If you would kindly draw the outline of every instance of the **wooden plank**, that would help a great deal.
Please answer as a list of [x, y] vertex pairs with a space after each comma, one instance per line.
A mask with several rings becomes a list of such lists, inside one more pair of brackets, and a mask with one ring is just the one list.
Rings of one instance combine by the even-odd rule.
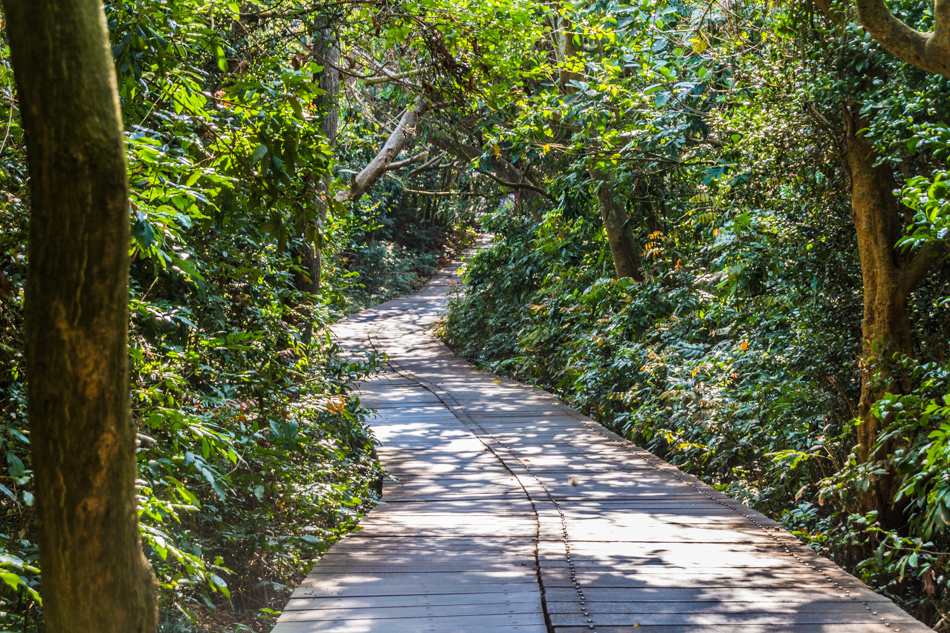
[[286, 610], [352, 609], [357, 610], [367, 608], [402, 608], [408, 605], [423, 604], [429, 606], [456, 606], [510, 604], [525, 604], [533, 608], [539, 604], [537, 593], [532, 590], [518, 593], [498, 592], [447, 594], [429, 594], [423, 597], [422, 601], [416, 602], [416, 595], [404, 596], [318, 597], [302, 598], [292, 598], [288, 603]]
[[[293, 604], [288, 603], [285, 612], [297, 611], [302, 612], [299, 618], [289, 617], [288, 621], [322, 620], [321, 621], [360, 619], [384, 620], [414, 618], [440, 618], [474, 616], [496, 616], [529, 615], [540, 616], [543, 620], [543, 612], [540, 605], [535, 601], [530, 603], [524, 602], [509, 603], [505, 602], [477, 602], [473, 604], [458, 604], [454, 603], [435, 605], [427, 604], [404, 606], [384, 605], [364, 607], [355, 610], [350, 606], [331, 608], [312, 609], [311, 601], [297, 600]], [[532, 622], [539, 622], [539, 617], [533, 617]]]
[[908, 623], [907, 616], [898, 619], [874, 615], [866, 611], [798, 611], [791, 613], [773, 613], [757, 609], [740, 613], [644, 613], [632, 615], [620, 614], [602, 614], [594, 612], [590, 617], [580, 614], [556, 614], [551, 616], [552, 624], [556, 627], [573, 627], [586, 625], [588, 618], [592, 620], [596, 627], [607, 626], [638, 625], [642, 626], [673, 625], [710, 626], [731, 627], [738, 625], [777, 625], [785, 627], [799, 625], [828, 624], [846, 624], [871, 627], [880, 626], [885, 622], [892, 623]]
[[287, 622], [282, 616], [272, 633], [373, 633], [377, 632], [394, 633], [504, 633], [508, 632], [525, 633], [549, 633], [545, 623], [525, 623], [513, 622], [499, 618], [478, 618], [470, 616], [459, 619], [451, 620], [444, 619], [370, 620], [355, 619], [324, 622]]
[[[735, 623], [728, 626], [695, 624], [681, 625], [654, 625], [596, 626], [596, 633], [764, 633], [888, 633], [897, 629], [887, 628], [880, 624], [856, 625], [852, 623], [840, 624], [745, 624]], [[574, 627], [560, 626], [553, 629], [557, 633], [592, 633], [588, 626]], [[901, 633], [921, 633], [932, 630], [920, 624], [911, 624], [900, 626]]]
[[[804, 578], [789, 574], [744, 573], [740, 568], [729, 573], [707, 574], [701, 572], [689, 573], [677, 573], [677, 570], [669, 570], [665, 573], [626, 575], [612, 571], [608, 572], [598, 571], [587, 572], [581, 571], [576, 574], [576, 580], [586, 592], [587, 588], [610, 588], [614, 589], [643, 588], [667, 589], [674, 588], [731, 588], [735, 587], [766, 588], [779, 588], [791, 585], [819, 589], [829, 586], [822, 578]], [[575, 587], [575, 578], [565, 571], [541, 567], [542, 582], [546, 588], [567, 587]], [[846, 588], [860, 588], [859, 581], [853, 580]]]
[[[824, 613], [832, 612], [851, 613], [885, 613], [899, 615], [901, 611], [893, 605], [886, 602], [875, 603], [870, 611], [861, 602], [845, 600], [825, 600], [801, 595], [798, 599], [780, 602], [759, 599], [750, 601], [730, 600], [717, 600], [668, 602], [659, 600], [652, 601], [592, 602], [588, 605], [589, 611], [598, 615], [678, 614], [749, 613], [761, 612], [780, 614], [792, 614], [813, 612]], [[546, 602], [549, 614], [580, 614], [580, 608], [576, 600], [561, 602]]]
[[[829, 586], [815, 588], [793, 585], [776, 587], [651, 587], [627, 588], [585, 587], [583, 591], [587, 602], [594, 604], [601, 602], [621, 602], [663, 604], [705, 602], [726, 602], [730, 601], [778, 603], [783, 602], [836, 601], [850, 601], [844, 592]], [[546, 587], [545, 594], [547, 604], [564, 603], [577, 605], [577, 591], [573, 588]], [[854, 602], [874, 604], [891, 602], [885, 597], [869, 591]]]
[[335, 598], [389, 596], [412, 597], [415, 604], [424, 604], [427, 597], [435, 595], [459, 595], [490, 594], [498, 596], [510, 594], [532, 592], [540, 602], [536, 581], [509, 582], [434, 584], [409, 584], [404, 581], [385, 584], [376, 584], [359, 581], [327, 587], [315, 581], [309, 582], [309, 575], [292, 594], [292, 598], [330, 597]]

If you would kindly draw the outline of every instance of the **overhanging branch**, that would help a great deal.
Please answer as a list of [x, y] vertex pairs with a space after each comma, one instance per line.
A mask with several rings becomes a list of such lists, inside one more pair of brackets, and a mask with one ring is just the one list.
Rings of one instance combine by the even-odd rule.
[[383, 74], [381, 76], [369, 77], [362, 80], [365, 85], [375, 85], [397, 81], [418, 75], [422, 71], [416, 70], [399, 73], [394, 73], [383, 67], [380, 69]]
[[549, 195], [546, 191], [528, 182], [523, 181], [519, 182], [513, 182], [507, 181], [494, 175], [489, 172], [478, 169], [477, 172], [486, 176], [501, 185], [508, 188], [521, 189], [531, 191], [536, 193], [552, 202], [556, 202], [554, 198]]
[[904, 61], [924, 70], [950, 78], [950, 0], [934, 0], [934, 31], [929, 33], [915, 30], [898, 18], [888, 9], [884, 0], [855, 0], [860, 21], [867, 31], [889, 52]]
[[400, 161], [393, 162], [387, 167], [387, 171], [393, 171], [425, 160], [429, 155], [429, 151], [425, 151], [417, 155]]

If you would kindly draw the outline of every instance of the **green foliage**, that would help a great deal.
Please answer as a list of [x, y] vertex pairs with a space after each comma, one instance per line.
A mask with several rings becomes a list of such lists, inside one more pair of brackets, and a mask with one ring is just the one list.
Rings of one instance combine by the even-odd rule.
[[[163, 584], [166, 630], [184, 630], [217, 606], [270, 617], [296, 575], [360, 515], [376, 470], [364, 413], [347, 389], [377, 361], [344, 357], [324, 335], [326, 325], [350, 309], [414, 290], [452, 248], [465, 244], [476, 217], [496, 241], [466, 268], [465, 291], [454, 299], [443, 333], [456, 350], [489, 368], [545, 386], [644, 446], [774, 517], [933, 624], [948, 610], [948, 482], [950, 290], [947, 272], [949, 83], [898, 62], [858, 26], [850, 9], [830, 21], [811, 3], [710, 3], [685, 0], [541, 4], [527, 0], [402, 0], [390, 4], [133, 0], [106, 5], [130, 150], [133, 407], [142, 432], [139, 454], [143, 536]], [[24, 147], [6, 51], [0, 58], [0, 103], [9, 108], [6, 137], [0, 145], [0, 243], [13, 298], [0, 304], [0, 416], [7, 468], [0, 492], [5, 511], [0, 562], [6, 617], [22, 629], [38, 624], [37, 573], [20, 333], [28, 205]], [[872, 407], [882, 427], [869, 460], [859, 461], [854, 444], [862, 377], [862, 274], [851, 215], [849, 173], [842, 167], [845, 112], [858, 114], [880, 169], [894, 172], [904, 213], [900, 257], [931, 254], [934, 267], [906, 299], [915, 346], [884, 360], [868, 386], [885, 395]], [[404, 109], [419, 94], [431, 103], [414, 139], [437, 141], [405, 171], [393, 169], [352, 209], [331, 200], [372, 159]], [[644, 280], [615, 279], [596, 194], [609, 185], [625, 208]], [[343, 45], [341, 127], [333, 149], [320, 129], [326, 106], [313, 45], [329, 34]], [[895, 528], [856, 508], [886, 472], [900, 479], [896, 500], [907, 523]], [[317, 296], [297, 292], [308, 244], [323, 246], [323, 284]], [[888, 4], [910, 26], [928, 30], [931, 18], [925, 4], [907, 1]], [[326, 220], [313, 202], [331, 180]], [[504, 163], [523, 180], [506, 183], [492, 166]]]

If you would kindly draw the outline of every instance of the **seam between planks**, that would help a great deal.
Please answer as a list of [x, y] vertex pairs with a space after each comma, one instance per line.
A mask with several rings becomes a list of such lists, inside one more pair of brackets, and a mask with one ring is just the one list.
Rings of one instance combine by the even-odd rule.
[[[540, 539], [540, 517], [533, 499], [519, 476], [513, 471], [505, 460], [481, 437], [476, 433], [471, 433], [515, 479], [521, 488], [530, 504], [535, 517], [535, 533], [533, 551], [535, 566], [536, 578], [540, 592], [541, 606], [546, 628], [549, 633], [555, 633], [545, 595], [545, 589], [541, 573], [538, 543]], [[446, 408], [458, 418], [460, 413], [471, 423], [475, 424], [470, 415], [452, 398], [450, 393], [435, 386], [406, 369], [401, 367], [387, 355], [387, 364], [394, 372], [403, 377], [414, 382], [419, 386], [433, 394]], [[377, 354], [381, 352], [382, 345], [375, 334], [383, 327], [381, 323], [370, 330], [366, 335], [370, 346]], [[438, 391], [441, 391], [455, 403], [455, 408], [444, 400]], [[491, 437], [497, 442], [497, 438]]]

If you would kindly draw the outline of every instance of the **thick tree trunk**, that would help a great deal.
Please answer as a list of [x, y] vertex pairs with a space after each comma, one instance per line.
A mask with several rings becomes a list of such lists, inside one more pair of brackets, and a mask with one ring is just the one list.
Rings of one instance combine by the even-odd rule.
[[400, 119], [399, 123], [375, 158], [354, 178], [349, 189], [339, 192], [335, 198], [340, 202], [355, 202], [367, 191], [385, 174], [389, 167], [411, 138], [415, 135], [415, 131], [421, 117], [429, 107], [428, 100], [420, 94], [407, 109]]
[[129, 214], [125, 151], [113, 63], [102, 5], [94, 0], [4, 0], [3, 4], [28, 148], [32, 196], [29, 265], [26, 293], [26, 340], [29, 414], [38, 517], [37, 524], [46, 632], [121, 633], [154, 631], [157, 623], [156, 584], [143, 552], [137, 523], [135, 433], [130, 412], [127, 350]]
[[[872, 406], [887, 392], [901, 394], [905, 387], [889, 368], [894, 353], [913, 354], [913, 342], [907, 307], [908, 296], [935, 258], [929, 248], [911, 256], [900, 253], [895, 247], [902, 233], [902, 216], [899, 202], [893, 193], [897, 185], [890, 167], [885, 164], [874, 167], [876, 156], [870, 144], [857, 131], [867, 126], [857, 112], [846, 111], [845, 154], [851, 182], [852, 216], [855, 227], [862, 270], [864, 305], [862, 329], [863, 342], [861, 356], [862, 388], [858, 411], [862, 423], [857, 427], [858, 457], [863, 462], [868, 462], [881, 429], [881, 422], [872, 414]], [[885, 474], [876, 478], [871, 489], [864, 497], [862, 511], [878, 510], [882, 523], [888, 527], [903, 524], [900, 508], [895, 506], [894, 498], [900, 483], [888, 464]], [[885, 453], [874, 456], [882, 461], [888, 457]]]
[[588, 173], [597, 183], [596, 193], [601, 216], [608, 240], [609, 247], [616, 272], [617, 278], [632, 278], [636, 281], [642, 280], [638, 247], [628, 226], [625, 206], [617, 199], [613, 178], [594, 168], [588, 168]]
[[[318, 86], [326, 93], [319, 97], [317, 104], [324, 113], [321, 123], [321, 130], [332, 148], [335, 144], [338, 132], [339, 118], [338, 95], [340, 83], [340, 49], [330, 28], [320, 29], [313, 51], [318, 62], [324, 67], [318, 78]], [[301, 260], [309, 279], [298, 279], [297, 288], [316, 295], [319, 291], [323, 269], [324, 229], [327, 217], [329, 186], [333, 176], [328, 173], [323, 175], [317, 185], [314, 199], [315, 211], [315, 218], [305, 229], [304, 234], [315, 234], [315, 239], [307, 241]]]

